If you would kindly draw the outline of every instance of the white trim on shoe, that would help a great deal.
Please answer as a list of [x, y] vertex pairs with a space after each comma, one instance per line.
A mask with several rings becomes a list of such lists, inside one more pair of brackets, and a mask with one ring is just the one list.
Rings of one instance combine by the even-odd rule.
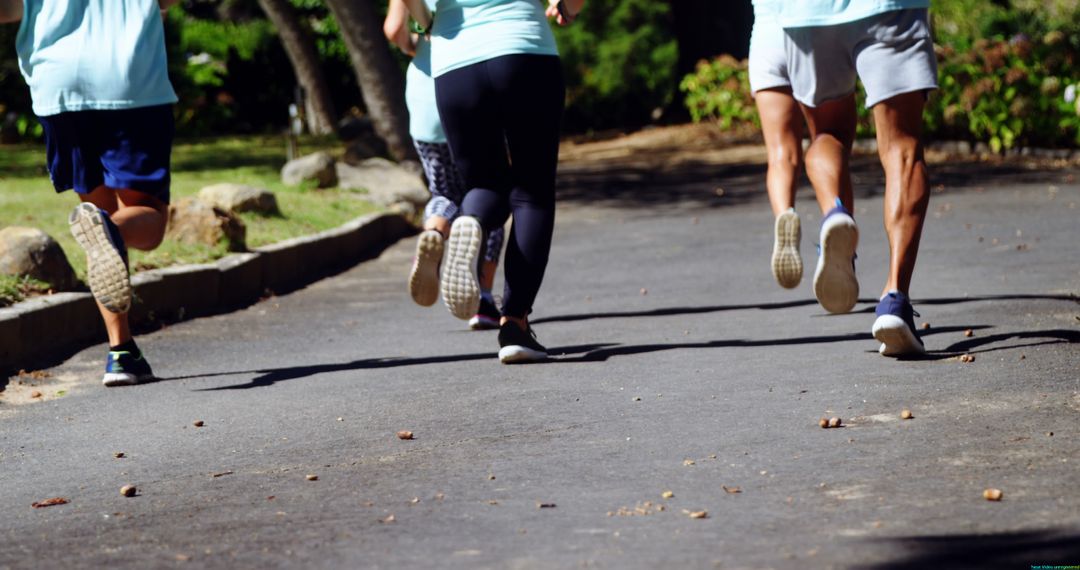
[[794, 288], [800, 283], [803, 273], [803, 265], [800, 253], [801, 229], [799, 216], [792, 207], [777, 216], [774, 226], [774, 246], [771, 261], [772, 273], [778, 284], [782, 287], [789, 289]]
[[477, 274], [477, 266], [483, 234], [483, 230], [478, 220], [470, 216], [460, 216], [453, 222], [446, 248], [447, 249], [441, 284], [441, 290], [444, 302], [451, 314], [460, 319], [468, 320], [478, 312], [480, 300], [480, 290]]
[[423, 306], [431, 306], [438, 300], [440, 285], [440, 268], [444, 251], [444, 241], [441, 233], [436, 230], [426, 230], [420, 234], [417, 240], [415, 257], [408, 283], [410, 295], [416, 304]]
[[872, 335], [880, 342], [879, 353], [883, 356], [894, 357], [912, 355], [921, 355], [926, 353], [925, 347], [903, 319], [895, 315], [884, 314], [877, 317], [872, 327]]
[[858, 301], [859, 287], [853, 263], [858, 241], [858, 229], [853, 217], [843, 213], [837, 213], [830, 216], [822, 225], [820, 236], [820, 252], [814, 278], [814, 289], [815, 295], [821, 306], [831, 313], [848, 313]]
[[507, 345], [499, 349], [499, 358], [501, 363], [506, 364], [537, 362], [548, 360], [548, 352], [537, 351], [521, 345]]

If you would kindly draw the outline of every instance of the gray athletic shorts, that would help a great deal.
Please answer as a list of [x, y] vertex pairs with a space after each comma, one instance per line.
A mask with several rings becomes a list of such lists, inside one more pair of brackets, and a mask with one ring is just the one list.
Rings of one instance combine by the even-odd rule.
[[790, 87], [791, 83], [788, 74], [785, 43], [785, 35], [784, 30], [775, 18], [765, 17], [756, 18], [752, 28], [749, 52], [749, 81], [752, 94], [767, 89], [774, 89], [784, 87]]
[[853, 22], [831, 26], [787, 28], [785, 45], [794, 99], [810, 107], [854, 93], [857, 78], [861, 80], [867, 95], [866, 103], [867, 109], [894, 96], [913, 92], [937, 89], [937, 67], [929, 25], [927, 9], [907, 9], [887, 12]]

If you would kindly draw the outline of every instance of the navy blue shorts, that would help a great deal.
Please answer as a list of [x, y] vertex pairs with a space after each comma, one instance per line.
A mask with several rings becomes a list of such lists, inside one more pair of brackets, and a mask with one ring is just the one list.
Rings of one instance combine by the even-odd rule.
[[132, 189], [151, 195], [167, 204], [170, 196], [170, 160], [174, 131], [172, 104], [123, 110], [100, 110], [69, 112], [39, 118], [45, 133], [48, 169], [56, 192], [62, 192], [71, 189], [80, 194], [86, 194], [103, 185], [113, 189]]

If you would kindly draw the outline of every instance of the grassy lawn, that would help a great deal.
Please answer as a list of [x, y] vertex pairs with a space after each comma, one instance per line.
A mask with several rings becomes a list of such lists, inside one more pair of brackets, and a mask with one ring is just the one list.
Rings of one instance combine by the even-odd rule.
[[[241, 214], [247, 229], [247, 246], [251, 248], [335, 227], [377, 209], [355, 192], [284, 186], [281, 182], [279, 172], [285, 161], [285, 145], [282, 137], [255, 136], [176, 141], [173, 157], [172, 201], [196, 194], [204, 186], [224, 182], [244, 184], [265, 188], [276, 194], [282, 216], [266, 217], [254, 214]], [[72, 191], [56, 196], [44, 167], [45, 157], [44, 147], [37, 145], [0, 146], [0, 227], [12, 225], [36, 227], [45, 231], [59, 242], [80, 279], [85, 278], [85, 258], [67, 229], [67, 216], [78, 200]], [[135, 271], [176, 264], [208, 262], [228, 254], [222, 246], [214, 247], [183, 245], [168, 240], [152, 252], [131, 251], [131, 263]], [[337, 143], [332, 140], [307, 139], [300, 144], [303, 153], [335, 149]], [[4, 298], [28, 287], [14, 279], [0, 279], [0, 307]]]

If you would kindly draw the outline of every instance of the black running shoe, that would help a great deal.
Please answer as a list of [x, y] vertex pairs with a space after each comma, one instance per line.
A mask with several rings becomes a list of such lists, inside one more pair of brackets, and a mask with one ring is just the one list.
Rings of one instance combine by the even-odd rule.
[[528, 331], [524, 331], [515, 322], [508, 321], [499, 327], [499, 342], [500, 346], [499, 357], [500, 361], [505, 364], [536, 362], [546, 360], [548, 356], [546, 348], [537, 341], [534, 332], [530, 327]]
[[500, 312], [495, 303], [485, 298], [481, 297], [480, 304], [477, 313], [469, 321], [469, 327], [473, 330], [491, 330], [499, 328]]
[[103, 384], [108, 387], [132, 385], [154, 379], [154, 375], [149, 364], [140, 352], [137, 356], [128, 351], [110, 351], [107, 358], [106, 371], [103, 378]]

